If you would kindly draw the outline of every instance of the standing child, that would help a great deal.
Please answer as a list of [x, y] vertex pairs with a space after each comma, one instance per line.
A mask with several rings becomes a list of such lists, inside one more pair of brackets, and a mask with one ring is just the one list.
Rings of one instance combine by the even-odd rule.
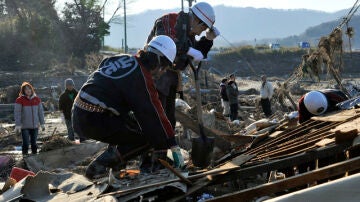
[[14, 113], [15, 119], [15, 131], [17, 134], [21, 132], [22, 138], [22, 155], [28, 155], [29, 139], [30, 139], [32, 154], [37, 154], [37, 144], [36, 144], [38, 133], [38, 127], [41, 126], [42, 130], [45, 131], [44, 122], [44, 114], [42, 104], [40, 98], [36, 96], [35, 92], [31, 84], [27, 82], [23, 82], [20, 89], [19, 96], [16, 100], [15, 105]]
[[75, 97], [76, 97], [78, 92], [74, 89], [75, 85], [74, 81], [70, 78], [69, 78], [65, 80], [65, 91], [60, 95], [59, 102], [59, 108], [62, 112], [64, 116], [65, 121], [68, 133], [68, 138], [69, 140], [74, 141], [74, 133], [72, 125], [71, 115], [71, 111], [74, 101]]

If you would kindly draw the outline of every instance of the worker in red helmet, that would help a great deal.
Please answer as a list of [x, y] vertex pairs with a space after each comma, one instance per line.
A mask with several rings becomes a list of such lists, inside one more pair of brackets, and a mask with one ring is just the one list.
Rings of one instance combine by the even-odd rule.
[[[205, 2], [199, 2], [190, 7], [188, 14], [182, 11], [178, 13], [168, 13], [157, 19], [148, 37], [147, 42], [149, 42], [154, 36], [161, 35], [166, 35], [170, 37], [175, 41], [177, 48], [177, 52], [173, 67], [168, 69], [156, 82], [156, 87], [159, 93], [159, 96], [166, 113], [173, 127], [175, 127], [175, 104], [176, 94], [179, 90], [179, 85], [181, 73], [188, 65], [190, 56], [195, 61], [200, 61], [208, 57], [207, 55], [213, 44], [213, 40], [220, 34], [219, 30], [214, 26], [215, 20], [215, 12], [211, 5]], [[200, 36], [205, 30], [205, 36], [201, 37], [200, 40], [196, 40], [195, 35]]]
[[346, 95], [346, 94], [341, 91], [337, 89], [326, 89], [322, 90], [316, 91], [311, 91], [307, 93], [300, 98], [298, 106], [299, 118], [299, 122], [300, 124], [310, 119], [311, 117], [324, 114], [325, 113], [337, 110], [336, 104], [337, 104], [344, 101], [349, 99]]

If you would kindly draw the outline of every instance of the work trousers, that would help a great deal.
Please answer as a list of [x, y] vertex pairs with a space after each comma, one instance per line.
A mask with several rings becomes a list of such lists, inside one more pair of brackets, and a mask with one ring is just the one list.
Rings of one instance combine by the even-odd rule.
[[264, 113], [266, 117], [268, 117], [272, 115], [271, 105], [270, 100], [269, 98], [261, 98], [261, 105]]
[[[143, 134], [136, 120], [131, 119], [130, 116], [116, 116], [109, 112], [105, 113], [91, 112], [86, 111], [75, 106], [73, 109], [73, 126], [75, 133], [82, 137], [96, 140], [107, 143], [116, 146], [124, 161], [130, 159], [150, 149], [150, 144], [151, 134]], [[168, 144], [164, 142], [157, 145], [152, 144], [151, 146], [156, 149], [168, 149], [160, 147]]]
[[230, 120], [233, 121], [238, 119], [238, 103], [234, 103], [236, 104], [230, 104]]
[[38, 133], [38, 128], [34, 128], [36, 129], [23, 129], [21, 130], [22, 138], [22, 153], [23, 155], [27, 155], [28, 154], [29, 142], [30, 140], [32, 154], [36, 154], [37, 152], [37, 144], [36, 144]]

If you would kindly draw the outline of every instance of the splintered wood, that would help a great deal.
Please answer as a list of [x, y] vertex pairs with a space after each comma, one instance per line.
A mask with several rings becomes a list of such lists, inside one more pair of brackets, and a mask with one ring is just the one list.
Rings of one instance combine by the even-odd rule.
[[345, 121], [355, 116], [358, 116], [360, 113], [360, 109], [356, 109], [352, 110], [346, 110], [338, 112], [334, 112], [330, 114], [327, 114], [323, 116], [318, 116], [310, 118], [312, 119], [312, 120], [328, 122], [340, 122]]

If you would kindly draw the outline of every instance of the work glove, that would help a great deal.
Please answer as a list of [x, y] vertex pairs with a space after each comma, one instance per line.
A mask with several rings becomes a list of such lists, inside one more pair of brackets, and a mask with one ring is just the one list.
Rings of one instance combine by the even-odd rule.
[[214, 40], [219, 34], [220, 36], [220, 32], [214, 25], [211, 29], [209, 28], [206, 29], [206, 35], [205, 35], [208, 40]]
[[46, 126], [42, 125], [41, 126], [42, 131], [45, 131], [45, 127]]
[[187, 53], [187, 55], [192, 56], [194, 61], [201, 61], [204, 57], [202, 53], [200, 53], [202, 52], [198, 50], [191, 47], [190, 47]]
[[172, 148], [171, 146], [172, 156], [173, 154], [174, 165], [175, 167], [180, 168], [184, 167], [185, 163], [184, 162], [183, 156], [182, 156], [180, 147], [178, 146], [173, 146]]
[[20, 134], [21, 132], [21, 126], [15, 126], [14, 132], [17, 134]]

